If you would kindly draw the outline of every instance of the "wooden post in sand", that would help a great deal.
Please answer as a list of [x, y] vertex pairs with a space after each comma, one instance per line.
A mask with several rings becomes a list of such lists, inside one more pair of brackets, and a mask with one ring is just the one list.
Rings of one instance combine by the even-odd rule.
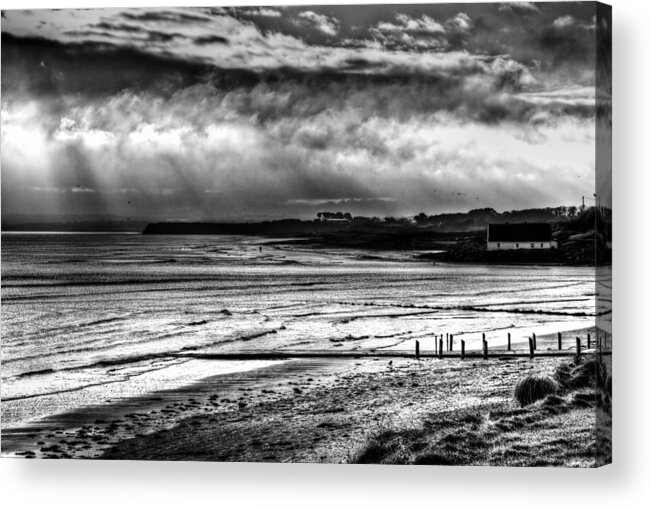
[[415, 343], [415, 355], [418, 360], [420, 356], [420, 345], [418, 340], [416, 340]]
[[557, 333], [558, 337], [558, 350], [562, 350], [562, 341], [561, 332], [559, 332]]
[[465, 342], [462, 338], [461, 343], [461, 358], [462, 360], [465, 359]]
[[438, 352], [438, 335], [435, 335], [434, 338], [435, 350], [435, 354], [439, 353]]
[[484, 337], [482, 340], [483, 355], [483, 359], [486, 360], [488, 357], [488, 347], [487, 342]]
[[509, 332], [508, 334], [507, 349], [509, 351], [511, 351], [511, 333]]
[[441, 337], [439, 340], [439, 343], [438, 356], [440, 360], [442, 358], [443, 350], [443, 340]]
[[579, 337], [576, 337], [576, 355], [579, 356], [581, 355], [581, 341]]
[[529, 355], [530, 359], [533, 359], [534, 355], [535, 346], [533, 338], [530, 337], [528, 340], [529, 342]]
[[[589, 332], [587, 335], [587, 349], [590, 349], [591, 347], [591, 337]], [[597, 335], [598, 337], [598, 332]]]
[[535, 333], [532, 333], [532, 337], [534, 350], [538, 349], [537, 348], [537, 344], [536, 335]]
[[453, 343], [454, 338], [452, 334], [450, 334], [450, 351], [453, 351], [454, 349], [454, 341]]

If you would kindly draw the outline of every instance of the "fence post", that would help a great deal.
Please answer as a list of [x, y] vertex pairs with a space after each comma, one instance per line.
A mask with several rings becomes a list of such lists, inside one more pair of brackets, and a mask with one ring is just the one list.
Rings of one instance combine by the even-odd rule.
[[529, 342], [529, 355], [530, 359], [533, 359], [534, 355], [535, 346], [533, 338], [530, 337], [528, 340]]
[[536, 335], [535, 333], [532, 333], [533, 343], [534, 350], [538, 349], [537, 348], [537, 344]]
[[443, 341], [442, 336], [439, 340], [438, 356], [440, 360], [442, 358], [443, 350]]
[[465, 342], [462, 338], [461, 343], [461, 358], [462, 360], [465, 359]]
[[450, 335], [450, 351], [453, 351], [454, 349], [454, 337], [451, 333]]
[[415, 343], [415, 355], [418, 360], [420, 356], [420, 345], [418, 340], [416, 340]]
[[579, 356], [581, 355], [581, 341], [579, 337], [576, 337], [576, 355]]
[[488, 357], [488, 347], [487, 342], [484, 337], [483, 341], [482, 339], [483, 354], [483, 358], [485, 361]]
[[[590, 349], [591, 347], [591, 337], [589, 332], [587, 335], [587, 349]], [[598, 337], [598, 332], [597, 335]]]
[[562, 341], [561, 334], [562, 333], [558, 332], [558, 350], [562, 350]]
[[509, 331], [508, 336], [508, 340], [507, 347], [508, 351], [511, 351], [511, 334]]

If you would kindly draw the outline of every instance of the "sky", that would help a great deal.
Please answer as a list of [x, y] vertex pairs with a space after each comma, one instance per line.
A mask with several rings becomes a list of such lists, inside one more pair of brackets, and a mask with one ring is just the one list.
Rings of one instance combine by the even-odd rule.
[[106, 9], [74, 10], [7, 10], [2, 13], [1, 187], [3, 216], [26, 214], [110, 216], [164, 220], [248, 220], [313, 216], [319, 211], [345, 211], [364, 216], [407, 216], [462, 211], [483, 207], [505, 210], [576, 204], [595, 191], [595, 67], [596, 33], [609, 28], [607, 19], [597, 19], [593, 2], [543, 3], [514, 2], [495, 4], [467, 4]]

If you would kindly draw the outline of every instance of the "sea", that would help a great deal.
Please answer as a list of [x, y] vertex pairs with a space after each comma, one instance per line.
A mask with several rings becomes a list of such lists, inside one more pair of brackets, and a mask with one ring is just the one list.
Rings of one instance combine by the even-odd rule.
[[422, 352], [433, 351], [438, 338], [447, 333], [466, 341], [466, 350], [479, 349], [483, 332], [493, 347], [505, 347], [507, 333], [511, 333], [514, 348], [525, 347], [531, 334], [568, 333], [595, 325], [595, 271], [590, 267], [451, 264], [418, 260], [415, 252], [357, 250], [313, 247], [299, 240], [233, 236], [156, 236], [129, 234], [3, 233], [1, 246], [2, 402], [2, 428], [9, 427], [94, 403], [127, 398], [185, 384], [210, 375], [263, 367], [268, 361], [200, 361], [201, 356], [249, 351], [321, 351], [330, 352], [412, 350], [417, 339]]

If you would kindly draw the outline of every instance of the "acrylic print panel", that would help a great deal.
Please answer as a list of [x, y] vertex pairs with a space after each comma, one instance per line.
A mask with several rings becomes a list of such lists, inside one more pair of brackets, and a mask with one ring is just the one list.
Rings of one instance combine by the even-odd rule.
[[2, 12], [2, 457], [592, 467], [610, 463], [611, 377], [611, 7], [593, 2], [515, 3], [476, 4], [13, 10]]

